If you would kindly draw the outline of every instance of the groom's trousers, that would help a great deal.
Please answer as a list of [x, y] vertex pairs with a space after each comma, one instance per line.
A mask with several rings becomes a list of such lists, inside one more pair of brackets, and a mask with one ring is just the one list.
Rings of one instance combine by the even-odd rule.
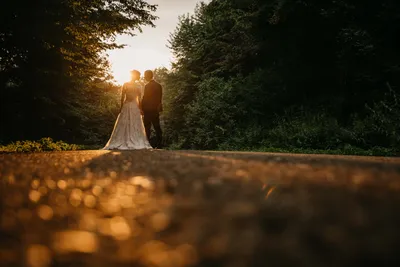
[[157, 111], [145, 111], [144, 114], [143, 119], [146, 135], [149, 141], [150, 141], [151, 135], [151, 126], [153, 126], [156, 134], [156, 142], [155, 147], [156, 147], [160, 148], [162, 144], [162, 132], [160, 124], [160, 119], [159, 112]]

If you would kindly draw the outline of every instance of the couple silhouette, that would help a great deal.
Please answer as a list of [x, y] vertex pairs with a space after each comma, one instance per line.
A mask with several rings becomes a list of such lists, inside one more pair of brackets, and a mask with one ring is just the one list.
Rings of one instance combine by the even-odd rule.
[[140, 80], [141, 73], [136, 70], [131, 70], [131, 80], [123, 85], [121, 89], [121, 109], [116, 121], [110, 138], [106, 145], [103, 149], [108, 150], [126, 150], [149, 149], [154, 147], [150, 145], [151, 135], [151, 129], [153, 125], [156, 135], [154, 148], [162, 148], [162, 132], [160, 124], [160, 114], [163, 110], [162, 101], [163, 90], [161, 85], [154, 80], [154, 73], [150, 70], [145, 71], [144, 76], [145, 83], [144, 90]]

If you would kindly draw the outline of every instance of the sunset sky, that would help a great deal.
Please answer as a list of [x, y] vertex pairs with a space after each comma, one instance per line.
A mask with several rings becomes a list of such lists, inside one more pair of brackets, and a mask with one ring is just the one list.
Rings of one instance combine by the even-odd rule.
[[134, 37], [123, 35], [118, 37], [117, 41], [128, 45], [123, 49], [108, 51], [109, 59], [112, 65], [112, 72], [116, 81], [120, 84], [129, 80], [129, 70], [133, 69], [137, 69], [143, 73], [147, 69], [152, 69], [163, 66], [169, 68], [173, 58], [170, 50], [166, 47], [169, 35], [176, 28], [178, 21], [178, 16], [187, 13], [193, 13], [195, 7], [199, 0], [148, 0], [147, 2], [151, 4], [158, 4], [158, 9], [156, 13], [159, 19], [155, 21], [156, 28], [148, 27], [143, 27], [143, 33], [138, 33]]

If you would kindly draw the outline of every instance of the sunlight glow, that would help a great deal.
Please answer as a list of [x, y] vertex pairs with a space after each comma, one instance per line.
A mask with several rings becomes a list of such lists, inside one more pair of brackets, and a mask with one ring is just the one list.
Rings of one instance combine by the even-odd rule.
[[124, 49], [111, 51], [109, 53], [109, 59], [111, 63], [111, 70], [115, 80], [117, 84], [121, 85], [126, 82], [130, 81], [130, 70], [136, 69], [140, 71], [143, 78], [144, 70], [153, 70], [159, 67], [169, 67], [170, 63], [170, 54], [163, 51], [159, 51], [150, 48], [146, 48], [146, 42], [141, 44], [137, 44], [135, 48], [131, 47], [128, 47]]
[[[201, 0], [146, 0], [150, 4], [155, 4], [158, 6], [155, 15], [160, 18], [154, 22], [155, 28], [148, 26], [142, 27], [143, 33], [135, 32], [136, 36], [121, 35], [117, 36], [116, 41], [119, 44], [126, 44], [127, 46], [122, 49], [107, 51], [109, 61], [111, 64], [111, 71], [116, 82], [121, 85], [125, 82], [129, 81], [130, 77], [129, 71], [133, 69], [139, 70], [143, 76], [145, 69], [154, 70], [155, 68], [164, 67], [170, 69], [172, 60], [174, 61], [172, 52], [167, 46], [170, 35], [176, 28], [179, 21], [178, 16], [184, 14], [193, 13], [196, 5]], [[211, 0], [204, 0], [203, 2], [207, 3]]]

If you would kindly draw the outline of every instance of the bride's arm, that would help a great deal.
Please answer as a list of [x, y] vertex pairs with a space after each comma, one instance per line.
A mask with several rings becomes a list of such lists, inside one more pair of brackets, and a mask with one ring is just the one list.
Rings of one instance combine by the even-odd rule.
[[125, 84], [124, 84], [121, 89], [121, 102], [120, 111], [121, 113], [122, 109], [125, 99], [126, 92], [125, 89]]

